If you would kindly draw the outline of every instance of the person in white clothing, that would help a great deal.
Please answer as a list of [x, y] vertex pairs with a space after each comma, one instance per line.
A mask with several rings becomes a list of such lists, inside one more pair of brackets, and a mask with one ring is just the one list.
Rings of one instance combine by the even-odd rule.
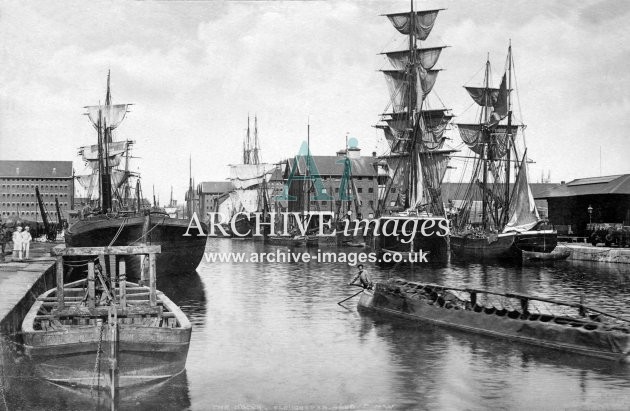
[[13, 249], [13, 260], [22, 260], [22, 234], [21, 236], [22, 227], [18, 226], [12, 235]]
[[23, 255], [24, 259], [29, 259], [30, 243], [32, 241], [32, 237], [30, 233], [30, 227], [26, 226], [24, 231], [21, 233], [22, 237], [22, 247]]

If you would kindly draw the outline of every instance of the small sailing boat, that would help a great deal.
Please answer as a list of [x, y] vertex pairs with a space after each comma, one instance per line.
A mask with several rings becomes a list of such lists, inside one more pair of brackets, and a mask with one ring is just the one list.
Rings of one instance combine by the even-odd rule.
[[[108, 72], [105, 105], [87, 106], [87, 116], [97, 132], [97, 144], [80, 148], [79, 152], [91, 170], [90, 174], [78, 177], [78, 183], [86, 189], [89, 203], [81, 211], [81, 219], [69, 227], [65, 234], [65, 243], [70, 247], [87, 247], [142, 244], [162, 245], [162, 252], [158, 257], [159, 262], [158, 275], [195, 271], [202, 259], [207, 237], [198, 235], [197, 228], [192, 228], [186, 237], [190, 220], [186, 219], [173, 218], [164, 211], [152, 209], [146, 205], [142, 196], [139, 180], [136, 181], [135, 198], [131, 194], [132, 188], [131, 179], [140, 177], [129, 170], [129, 150], [134, 142], [129, 140], [113, 141], [113, 131], [118, 128], [125, 118], [130, 104], [112, 104], [110, 88], [110, 76]], [[127, 263], [130, 277], [139, 278], [146, 264], [140, 257], [129, 256]], [[208, 228], [201, 222], [205, 234]]]
[[[379, 199], [376, 215], [380, 227], [395, 226], [393, 233], [379, 235], [372, 240], [377, 252], [389, 251], [410, 254], [427, 249], [434, 256], [447, 257], [447, 244], [448, 225], [441, 195], [441, 184], [447, 168], [450, 154], [455, 151], [444, 147], [446, 130], [453, 116], [448, 108], [432, 108], [428, 99], [440, 70], [434, 68], [442, 51], [447, 46], [423, 47], [419, 43], [426, 40], [431, 32], [440, 9], [415, 11], [411, 0], [411, 11], [386, 15], [398, 32], [408, 37], [408, 49], [384, 53], [394, 68], [383, 71], [389, 86], [391, 111], [383, 114], [377, 127], [383, 130], [389, 145], [389, 153], [381, 158], [386, 161], [378, 164], [387, 178], [379, 188]], [[408, 234], [411, 226], [417, 227], [414, 237], [404, 233], [403, 224]]]
[[[60, 245], [52, 250], [57, 259], [56, 286], [39, 296], [24, 318], [22, 325], [22, 334], [26, 353], [34, 360], [36, 371], [45, 379], [58, 384], [109, 390], [114, 398], [118, 389], [167, 379], [184, 372], [191, 334], [191, 323], [178, 306], [156, 288], [156, 255], [160, 253], [160, 246], [126, 246], [70, 248]], [[139, 284], [127, 282], [125, 261], [122, 257], [130, 254], [145, 255], [150, 263], [148, 273]], [[88, 260], [87, 278], [64, 284], [64, 256], [77, 256]]]
[[[456, 257], [513, 258], [520, 262], [522, 251], [541, 252], [551, 252], [557, 244], [557, 231], [544, 227], [545, 223], [539, 216], [528, 181], [527, 170], [527, 149], [519, 151], [516, 140], [518, 133], [523, 131], [525, 125], [515, 124], [511, 106], [511, 93], [513, 58], [510, 44], [507, 60], [507, 68], [499, 88], [493, 88], [490, 83], [491, 70], [489, 59], [486, 63], [483, 87], [465, 87], [472, 99], [481, 107], [478, 124], [457, 124], [462, 140], [474, 154], [471, 179], [464, 194], [464, 199], [452, 221], [454, 227], [451, 233], [451, 248]], [[481, 221], [475, 221], [474, 207], [477, 198], [481, 198]]]

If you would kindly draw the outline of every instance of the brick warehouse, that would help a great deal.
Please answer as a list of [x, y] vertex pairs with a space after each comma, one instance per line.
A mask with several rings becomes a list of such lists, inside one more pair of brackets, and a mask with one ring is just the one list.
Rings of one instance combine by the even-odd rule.
[[50, 221], [57, 222], [57, 217], [55, 205], [55, 197], [59, 202], [61, 213], [66, 212], [72, 208], [74, 188], [72, 161], [22, 161], [0, 160], [0, 216], [4, 222], [9, 218], [19, 218], [31, 221], [41, 221], [41, 216], [34, 188], [38, 187]]

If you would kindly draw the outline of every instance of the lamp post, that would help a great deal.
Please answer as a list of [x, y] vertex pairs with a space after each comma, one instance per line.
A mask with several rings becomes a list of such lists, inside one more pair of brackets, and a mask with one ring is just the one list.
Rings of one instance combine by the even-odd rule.
[[592, 217], [593, 209], [591, 205], [589, 205], [587, 209], [589, 216], [589, 225], [592, 224]]

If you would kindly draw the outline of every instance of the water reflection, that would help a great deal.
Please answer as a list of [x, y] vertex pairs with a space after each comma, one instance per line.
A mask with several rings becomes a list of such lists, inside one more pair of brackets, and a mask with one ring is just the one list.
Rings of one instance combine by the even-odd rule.
[[[385, 407], [422, 409], [551, 408], [621, 408], [630, 401], [630, 366], [467, 333], [375, 315], [361, 316], [356, 309], [357, 296], [341, 307], [335, 303], [356, 292], [356, 288], [344, 286], [357, 271], [346, 264], [322, 263], [202, 263], [195, 273], [159, 280], [158, 287], [183, 309], [194, 325], [185, 373], [146, 392], [134, 392], [121, 399], [120, 408], [205, 410], [221, 407], [257, 407], [265, 409], [281, 406], [378, 408]], [[531, 264], [515, 266], [458, 262], [387, 268], [367, 267], [376, 279], [402, 277], [417, 281], [515, 292], [574, 301], [584, 294], [587, 303], [618, 313], [630, 313], [630, 274], [615, 265], [583, 264], [565, 261], [551, 265]], [[107, 404], [35, 379], [28, 361], [15, 349], [7, 349], [2, 354], [4, 390], [10, 409], [73, 409], [110, 408]], [[207, 252], [272, 252], [276, 249], [252, 241], [208, 240]]]

